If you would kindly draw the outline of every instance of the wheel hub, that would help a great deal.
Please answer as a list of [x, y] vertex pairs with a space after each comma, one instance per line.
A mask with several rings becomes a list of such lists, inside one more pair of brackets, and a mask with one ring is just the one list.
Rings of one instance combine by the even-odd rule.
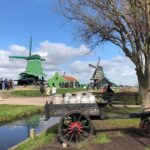
[[79, 122], [74, 122], [72, 123], [71, 123], [69, 127], [70, 133], [74, 133], [75, 132], [79, 134], [81, 133], [83, 127], [81, 123]]

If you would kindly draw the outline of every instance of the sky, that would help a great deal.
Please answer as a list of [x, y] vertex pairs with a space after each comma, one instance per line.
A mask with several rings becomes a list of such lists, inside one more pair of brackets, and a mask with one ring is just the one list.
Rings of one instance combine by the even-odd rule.
[[18, 79], [18, 74], [25, 71], [26, 63], [28, 63], [24, 60], [9, 59], [9, 56], [16, 55], [27, 56], [29, 52], [29, 40], [32, 35], [33, 40], [32, 47], [32, 54], [39, 54], [47, 60], [43, 63], [43, 67], [44, 71], [47, 75], [47, 78], [51, 77], [57, 70], [60, 74], [64, 74], [74, 76], [82, 83], [89, 83], [92, 76], [94, 70], [89, 67], [89, 63], [96, 65], [99, 57], [101, 57], [100, 64], [104, 69], [105, 76], [111, 81], [117, 84], [126, 85], [137, 85], [137, 79], [135, 71], [135, 66], [128, 58], [124, 56], [122, 52], [119, 48], [108, 42], [98, 47], [93, 51], [82, 41], [74, 34], [75, 26], [73, 22], [69, 22], [64, 19], [61, 15], [56, 12], [57, 5], [56, 0], [1, 0], [0, 3], [0, 77]]

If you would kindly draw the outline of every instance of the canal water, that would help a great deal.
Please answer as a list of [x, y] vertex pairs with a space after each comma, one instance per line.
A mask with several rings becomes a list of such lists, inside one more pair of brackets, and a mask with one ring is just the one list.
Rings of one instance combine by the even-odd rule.
[[51, 117], [48, 121], [44, 121], [44, 117], [39, 115], [35, 115], [31, 117], [26, 119], [21, 120], [6, 124], [2, 125], [0, 125], [0, 150], [6, 150], [11, 147], [21, 142], [29, 137], [29, 133], [31, 128], [34, 128], [36, 133], [38, 133], [43, 130], [45, 130], [49, 127], [59, 122], [60, 118], [61, 117]]

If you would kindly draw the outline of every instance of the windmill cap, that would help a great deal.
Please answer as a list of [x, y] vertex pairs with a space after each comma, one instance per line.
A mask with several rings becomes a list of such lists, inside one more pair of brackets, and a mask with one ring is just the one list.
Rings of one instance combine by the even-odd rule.
[[34, 59], [38, 60], [42, 60], [40, 56], [36, 54], [34, 55], [32, 55], [28, 57], [27, 56], [27, 60], [36, 60]]

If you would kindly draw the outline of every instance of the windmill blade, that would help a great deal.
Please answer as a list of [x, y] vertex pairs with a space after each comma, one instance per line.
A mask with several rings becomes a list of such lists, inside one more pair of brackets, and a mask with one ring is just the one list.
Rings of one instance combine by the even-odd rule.
[[90, 64], [89, 65], [90, 67], [95, 68], [96, 68], [94, 65]]
[[96, 65], [97, 68], [99, 66], [100, 58], [100, 56], [97, 63], [97, 67]]
[[32, 37], [30, 37], [30, 41], [29, 46], [30, 44], [29, 49], [29, 56], [31, 56], [32, 52], [31, 54], [32, 48]]
[[9, 59], [27, 59], [27, 57], [25, 56], [9, 56]]

